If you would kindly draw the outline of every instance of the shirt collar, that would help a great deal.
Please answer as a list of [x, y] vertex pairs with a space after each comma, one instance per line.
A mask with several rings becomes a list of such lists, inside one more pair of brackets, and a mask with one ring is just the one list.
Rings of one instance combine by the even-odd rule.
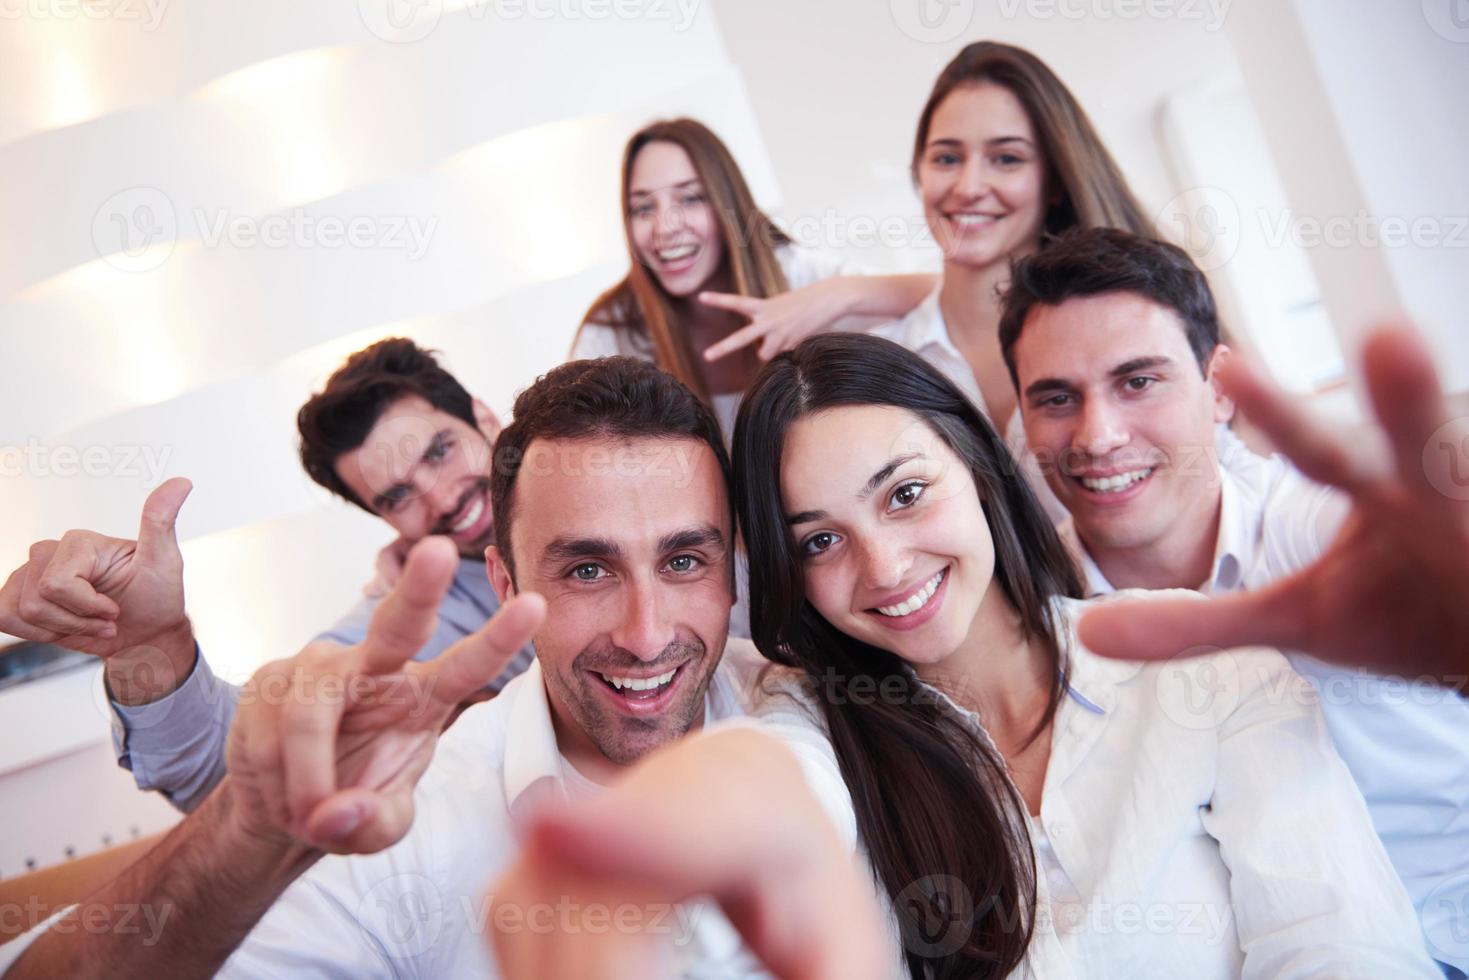
[[[1220, 518], [1214, 557], [1208, 582], [1202, 584], [1203, 591], [1222, 592], [1237, 590], [1241, 584], [1243, 572], [1255, 533], [1242, 493], [1230, 471], [1221, 466], [1218, 470], [1220, 482]], [[1073, 518], [1069, 516], [1058, 527], [1058, 531], [1077, 559], [1084, 579], [1085, 593], [1090, 598], [1116, 591], [1091, 556], [1076, 531]]]
[[958, 357], [963, 357], [952, 343], [939, 303], [941, 284], [933, 289], [903, 320], [903, 346], [918, 353], [928, 346], [938, 346]]

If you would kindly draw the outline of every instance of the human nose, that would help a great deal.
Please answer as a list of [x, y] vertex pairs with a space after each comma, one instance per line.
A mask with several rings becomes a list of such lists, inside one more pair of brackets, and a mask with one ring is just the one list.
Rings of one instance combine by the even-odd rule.
[[612, 634], [613, 643], [643, 661], [654, 661], [674, 641], [674, 629], [657, 582], [633, 582], [626, 589], [626, 600], [621, 622]]

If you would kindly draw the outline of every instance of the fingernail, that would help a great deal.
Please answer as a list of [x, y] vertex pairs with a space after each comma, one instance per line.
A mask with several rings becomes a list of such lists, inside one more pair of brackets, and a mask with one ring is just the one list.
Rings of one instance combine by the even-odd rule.
[[116, 626], [110, 623], [106, 623], [98, 629], [97, 634], [100, 638], [107, 639], [115, 638], [117, 631]]
[[318, 836], [323, 839], [330, 841], [340, 840], [350, 834], [361, 822], [364, 815], [364, 811], [362, 805], [354, 805], [333, 813], [321, 825]]

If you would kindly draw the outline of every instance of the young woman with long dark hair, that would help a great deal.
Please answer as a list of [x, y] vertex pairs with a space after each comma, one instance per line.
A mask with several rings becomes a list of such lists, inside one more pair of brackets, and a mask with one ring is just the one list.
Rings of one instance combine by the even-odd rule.
[[[807, 723], [825, 733], [848, 792], [858, 835], [882, 892], [893, 899], [912, 976], [1004, 976], [1024, 960], [1035, 975], [1282, 976], [1317, 970], [1336, 977], [1431, 971], [1409, 901], [1373, 830], [1363, 802], [1301, 680], [1275, 650], [1239, 650], [1166, 666], [1103, 661], [1074, 638], [1080, 584], [1062, 544], [990, 423], [946, 377], [912, 353], [877, 337], [830, 335], [812, 339], [774, 360], [754, 383], [740, 412], [734, 443], [737, 506], [750, 557], [752, 635], [760, 651], [804, 680], [784, 688], [804, 710], [773, 709], [777, 726]], [[1129, 930], [1121, 924], [1139, 916], [1155, 925]]]

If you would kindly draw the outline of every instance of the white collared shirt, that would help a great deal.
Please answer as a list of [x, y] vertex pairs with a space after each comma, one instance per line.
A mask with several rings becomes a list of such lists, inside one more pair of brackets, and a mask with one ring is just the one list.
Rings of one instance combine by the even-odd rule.
[[[1286, 652], [1291, 664], [1313, 687], [1337, 749], [1364, 795], [1376, 830], [1418, 911], [1431, 956], [1469, 973], [1469, 760], [1469, 700], [1430, 681], [1382, 677], [1365, 671], [1340, 668], [1301, 654]], [[1326, 550], [1350, 507], [1345, 496], [1309, 481], [1280, 456], [1260, 457], [1238, 444], [1220, 455], [1220, 525], [1214, 560], [1204, 593], [1258, 589], [1306, 568]], [[1114, 591], [1067, 521], [1060, 532], [1082, 563], [1088, 596]]]
[[[1035, 978], [1232, 977], [1438, 977], [1426, 954], [1409, 899], [1373, 831], [1361, 797], [1332, 745], [1320, 713], [1283, 657], [1270, 649], [1237, 650], [1209, 658], [1150, 665], [1099, 658], [1078, 645], [1072, 626], [1084, 603], [1061, 599], [1070, 664], [1069, 690], [1054, 719], [1040, 814], [1028, 818], [1037, 861], [1038, 911], [1034, 939], [1021, 975]], [[810, 688], [795, 682], [779, 686], [806, 709], [781, 696], [756, 703], [751, 716], [792, 748], [828, 811], [851, 806], [830, 744], [812, 706]], [[939, 696], [982, 734], [978, 716]]]
[[[407, 836], [393, 847], [372, 856], [325, 856], [285, 891], [216, 975], [223, 977], [331, 977], [493, 977], [498, 974], [489, 945], [489, 928], [547, 928], [568, 920], [577, 910], [498, 907], [488, 889], [518, 856], [518, 825], [535, 801], [547, 793], [575, 797], [598, 789], [573, 769], [558, 749], [541, 667], [537, 660], [490, 702], [467, 709], [438, 743], [433, 761], [414, 792], [416, 815]], [[675, 907], [611, 912], [642, 915], [638, 926], [666, 933], [683, 977], [762, 977], [766, 974], [713, 903], [688, 903]], [[748, 641], [731, 639], [705, 697], [705, 723], [744, 716], [752, 674], [763, 661]], [[16, 960], [34, 938], [63, 914], [65, 910], [0, 949], [0, 972]]]

